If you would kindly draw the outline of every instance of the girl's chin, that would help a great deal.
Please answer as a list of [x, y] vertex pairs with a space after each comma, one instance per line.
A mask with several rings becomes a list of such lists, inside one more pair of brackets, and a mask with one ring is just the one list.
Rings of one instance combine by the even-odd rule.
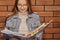
[[25, 13], [25, 11], [20, 12], [23, 13]]
[[25, 11], [18, 11], [22, 13], [27, 12]]

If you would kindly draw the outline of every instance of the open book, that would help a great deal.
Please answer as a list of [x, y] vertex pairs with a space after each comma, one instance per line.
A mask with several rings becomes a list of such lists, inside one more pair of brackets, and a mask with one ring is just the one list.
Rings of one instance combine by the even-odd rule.
[[21, 33], [11, 31], [6, 28], [0, 32], [3, 32], [1, 33], [11, 34], [15, 36], [24, 37], [29, 38], [27, 37], [32, 37], [33, 36], [42, 30], [44, 30], [47, 26], [48, 25], [53, 21], [51, 20], [47, 23], [41, 23], [43, 24], [31, 32], [26, 34], [19, 34]]

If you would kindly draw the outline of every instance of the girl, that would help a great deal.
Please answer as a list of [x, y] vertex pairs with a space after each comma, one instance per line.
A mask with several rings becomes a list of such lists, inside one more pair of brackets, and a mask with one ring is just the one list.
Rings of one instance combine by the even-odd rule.
[[[6, 28], [11, 31], [20, 33], [24, 33], [24, 34], [28, 33], [32, 31], [41, 25], [39, 19], [40, 18], [38, 14], [39, 13], [33, 12], [32, 12], [30, 0], [16, 0], [15, 3], [15, 5], [12, 11], [14, 13], [8, 17], [6, 23]], [[30, 38], [26, 38], [26, 40], [37, 40], [35, 39], [40, 40], [42, 40], [42, 32], [39, 33], [34, 36]], [[24, 40], [24, 38], [20, 38], [20, 36], [18, 39], [13, 36], [9, 34], [5, 34], [4, 32], [4, 37], [5, 37], [10, 40], [14, 40], [12, 39], [17, 40], [15, 39], [20, 40], [20, 39]], [[13, 39], [13, 37], [14, 37], [14, 38]]]

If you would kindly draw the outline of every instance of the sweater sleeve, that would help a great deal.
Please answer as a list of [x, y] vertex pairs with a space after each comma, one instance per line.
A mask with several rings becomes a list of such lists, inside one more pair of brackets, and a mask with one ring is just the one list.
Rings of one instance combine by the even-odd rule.
[[[38, 27], [41, 25], [40, 18], [37, 12], [35, 12], [34, 15], [35, 21], [36, 19], [35, 23], [37, 26]], [[34, 36], [36, 37], [40, 40], [42, 39], [42, 37], [43, 31], [42, 31], [38, 33]]]
[[38, 27], [41, 25], [40, 18], [40, 17], [36, 11], [33, 15], [34, 20], [34, 24]]
[[13, 26], [13, 23], [11, 18], [7, 18], [6, 23], [6, 28], [8, 28], [8, 29]]

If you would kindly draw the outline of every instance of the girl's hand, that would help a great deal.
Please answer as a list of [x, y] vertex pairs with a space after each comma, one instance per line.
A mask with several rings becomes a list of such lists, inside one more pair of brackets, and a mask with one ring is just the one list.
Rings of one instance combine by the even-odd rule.
[[21, 40], [19, 37], [15, 36], [14, 36], [9, 40]]
[[32, 38], [32, 40], [39, 40], [37, 39], [39, 38], [36, 37]]

